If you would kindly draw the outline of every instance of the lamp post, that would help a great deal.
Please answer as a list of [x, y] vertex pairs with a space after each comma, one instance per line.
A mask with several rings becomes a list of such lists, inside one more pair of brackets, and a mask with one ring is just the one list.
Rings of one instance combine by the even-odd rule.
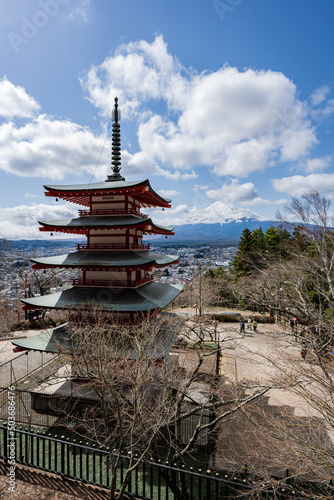
[[282, 287], [280, 287], [278, 293], [278, 315], [279, 321], [281, 324], [281, 306], [282, 294], [283, 290]]
[[219, 332], [217, 337], [217, 321], [215, 321], [215, 341], [217, 345], [217, 349], [216, 364], [215, 374], [217, 378], [220, 376], [220, 360], [221, 356], [220, 341], [220, 337]]
[[217, 327], [218, 321], [216, 320], [213, 321], [214, 331], [214, 340], [216, 344], [217, 342]]

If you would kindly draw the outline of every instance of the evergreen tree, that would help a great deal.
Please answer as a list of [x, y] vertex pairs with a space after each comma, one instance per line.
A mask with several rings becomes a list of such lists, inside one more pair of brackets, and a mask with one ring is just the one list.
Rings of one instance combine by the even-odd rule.
[[266, 251], [267, 250], [269, 255], [271, 256], [279, 253], [281, 240], [279, 232], [280, 231], [273, 226], [270, 226], [267, 230], [265, 234]]
[[240, 275], [245, 274], [253, 270], [253, 264], [251, 256], [254, 250], [254, 242], [253, 238], [252, 233], [247, 227], [242, 233], [239, 244], [237, 253], [232, 262], [232, 267], [234, 272]]
[[253, 245], [256, 250], [262, 254], [264, 254], [265, 250], [266, 250], [266, 245], [265, 236], [263, 232], [262, 227], [260, 227], [252, 231], [252, 233]]
[[250, 252], [253, 248], [254, 247], [254, 243], [251, 231], [247, 228], [243, 230], [238, 249], [241, 253], [246, 253]]

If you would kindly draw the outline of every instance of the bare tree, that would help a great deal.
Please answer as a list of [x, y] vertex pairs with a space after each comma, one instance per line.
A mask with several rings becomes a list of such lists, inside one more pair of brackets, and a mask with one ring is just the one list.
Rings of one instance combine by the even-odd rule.
[[[306, 292], [313, 291], [313, 299], [317, 296], [318, 300], [313, 300], [312, 315], [321, 323], [325, 318], [325, 309], [332, 308], [334, 299], [334, 285], [333, 281], [334, 273], [334, 243], [333, 220], [329, 212], [331, 204], [330, 200], [322, 196], [317, 191], [313, 191], [305, 194], [300, 199], [292, 198], [291, 204], [286, 207], [287, 218], [278, 212], [278, 217], [285, 222], [288, 226], [292, 227], [291, 219], [294, 221], [293, 226], [299, 237], [306, 246], [306, 250], [298, 245], [295, 251], [295, 261], [303, 278], [308, 280], [303, 287], [296, 287], [296, 302], [302, 302], [312, 294]], [[296, 229], [296, 221], [298, 225]]]
[[[70, 357], [72, 368], [71, 380], [82, 379], [80, 400], [84, 401], [84, 393], [93, 392], [98, 404], [71, 418], [76, 420], [75, 431], [109, 450], [110, 458], [109, 464], [111, 480], [110, 498], [114, 500], [118, 469], [122, 455], [129, 455], [127, 467], [117, 498], [123, 498], [131, 472], [137, 468], [143, 460], [151, 457], [168, 459], [173, 463], [181, 464], [201, 443], [206, 442], [217, 428], [218, 423], [235, 414], [246, 405], [264, 395], [269, 389], [270, 385], [252, 384], [247, 392], [227, 396], [224, 381], [216, 372], [216, 361], [221, 349], [233, 340], [227, 333], [217, 344], [213, 341], [214, 327], [207, 328], [203, 322], [182, 324], [179, 319], [162, 316], [156, 319], [146, 318], [136, 325], [126, 324], [116, 317], [107, 316], [99, 311], [94, 311], [89, 317], [82, 312], [80, 322], [69, 325], [74, 348], [62, 354]], [[175, 331], [182, 335], [184, 348], [167, 356], [166, 346]], [[186, 500], [188, 494], [166, 474], [166, 481], [173, 490], [176, 498]], [[165, 447], [164, 457], [161, 457], [161, 446]]]
[[264, 306], [279, 318], [290, 317], [296, 317], [300, 323], [317, 325], [320, 334], [325, 325], [334, 315], [334, 233], [332, 229], [333, 224], [329, 213], [330, 201], [315, 191], [304, 195], [300, 199], [293, 198], [291, 204], [285, 208], [285, 214], [277, 213], [278, 218], [291, 232], [293, 236], [287, 243], [284, 259], [281, 254], [275, 259], [267, 259], [266, 254], [262, 256], [261, 265], [253, 267], [252, 273], [237, 279], [230, 284], [238, 295], [248, 302]]
[[[279, 387], [295, 399], [295, 411], [287, 405], [268, 409], [268, 404], [261, 408], [261, 403], [249, 405], [242, 410], [244, 417], [250, 425], [253, 438], [244, 445], [242, 455], [236, 444], [244, 439], [238, 429], [229, 442], [231, 465], [241, 467], [243, 463], [252, 464], [248, 467], [254, 475], [254, 486], [259, 489], [267, 485], [296, 492], [304, 498], [325, 499], [333, 498], [334, 446], [334, 381], [333, 374], [334, 326], [333, 315], [334, 307], [333, 284], [334, 244], [333, 222], [330, 216], [330, 201], [315, 191], [294, 199], [286, 209], [286, 216], [278, 215], [294, 233], [287, 258], [281, 258], [262, 266], [249, 275], [237, 280], [236, 285], [245, 297], [257, 304], [264, 304], [280, 317], [297, 317], [299, 325], [294, 335], [290, 335], [288, 344], [277, 359], [269, 359], [276, 369], [276, 376], [271, 382], [273, 386]], [[288, 354], [299, 350], [307, 352], [305, 361], [299, 356]], [[281, 327], [274, 335], [287, 335], [287, 330]], [[281, 479], [274, 481], [272, 475], [279, 471]], [[284, 470], [287, 477], [281, 477]], [[248, 447], [251, 440], [253, 447]]]
[[58, 275], [64, 271], [61, 270], [52, 269], [48, 271], [44, 270], [44, 271], [37, 270], [30, 268], [27, 269], [20, 269], [18, 273], [23, 285], [25, 294], [28, 293], [30, 297], [36, 294], [45, 295], [50, 287], [58, 285]]

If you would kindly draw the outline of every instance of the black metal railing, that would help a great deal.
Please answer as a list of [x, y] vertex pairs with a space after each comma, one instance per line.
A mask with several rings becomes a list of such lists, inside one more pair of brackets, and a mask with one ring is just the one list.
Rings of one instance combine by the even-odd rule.
[[[73, 442], [63, 436], [59, 438], [45, 432], [40, 433], [1, 425], [0, 430], [0, 458], [5, 460], [14, 459], [15, 463], [31, 467], [109, 489], [111, 482], [111, 462], [109, 452], [101, 447], [96, 447], [87, 442]], [[186, 470], [185, 468], [145, 460], [139, 462], [137, 467], [131, 472], [126, 489], [128, 493], [147, 500], [158, 500], [162, 499], [179, 500], [209, 500], [245, 498], [251, 494], [252, 486], [245, 480], [238, 480], [232, 481], [224, 478], [220, 472]], [[120, 488], [124, 481], [126, 473], [131, 463], [138, 462], [138, 458], [125, 455], [121, 455], [117, 472], [116, 489]], [[298, 497], [285, 494], [277, 489], [273, 491], [265, 489], [257, 494], [257, 499], [285, 499]], [[15, 442], [15, 452], [9, 446]]]

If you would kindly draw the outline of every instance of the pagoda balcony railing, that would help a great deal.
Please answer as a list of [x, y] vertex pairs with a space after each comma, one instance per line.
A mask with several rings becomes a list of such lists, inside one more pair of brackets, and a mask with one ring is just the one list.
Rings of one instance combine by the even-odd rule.
[[149, 250], [150, 248], [150, 244], [128, 244], [128, 245], [121, 243], [103, 243], [89, 244], [85, 243], [87, 244], [76, 244], [76, 249], [79, 250]]
[[153, 275], [151, 275], [135, 280], [92, 280], [79, 278], [72, 281], [72, 284], [76, 286], [91, 287], [115, 288], [136, 288], [140, 286], [153, 280]]
[[78, 212], [80, 217], [81, 216], [99, 216], [120, 215], [134, 215], [144, 219], [147, 219], [149, 216], [140, 212], [141, 211], [131, 208], [127, 209], [129, 210], [121, 209], [98, 209], [84, 210], [80, 209]]

